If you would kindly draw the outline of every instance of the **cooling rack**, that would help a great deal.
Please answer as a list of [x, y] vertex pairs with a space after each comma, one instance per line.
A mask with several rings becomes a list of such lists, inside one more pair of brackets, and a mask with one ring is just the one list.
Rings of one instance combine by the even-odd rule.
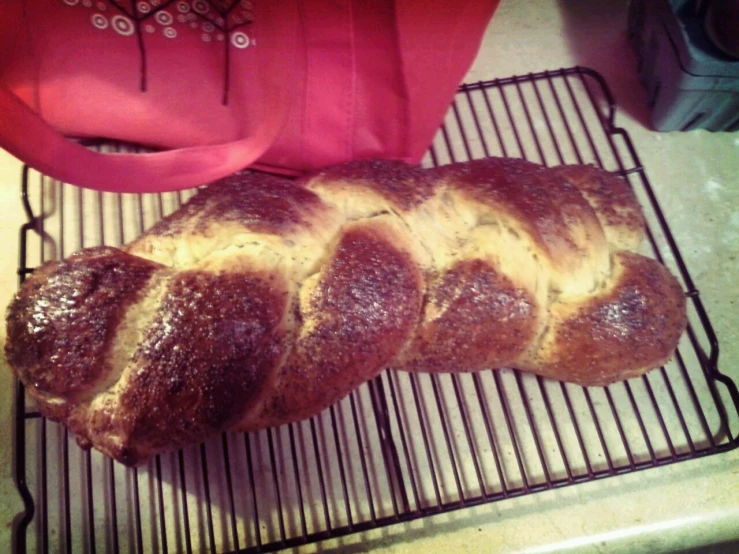
[[[627, 178], [645, 209], [649, 238], [645, 252], [665, 263], [680, 280], [689, 299], [689, 325], [673, 362], [646, 376], [606, 387], [582, 388], [507, 369], [460, 375], [414, 375], [388, 370], [329, 409], [307, 421], [253, 433], [227, 433], [197, 446], [154, 458], [139, 468], [127, 469], [95, 452], [80, 450], [64, 428], [43, 418], [18, 383], [14, 424], [15, 479], [26, 508], [13, 527], [13, 547], [20, 552], [267, 552], [306, 544], [444, 512], [725, 452], [739, 446], [739, 395], [735, 384], [717, 370], [718, 344], [700, 297], [670, 232], [628, 133], [616, 126], [614, 100], [601, 76], [585, 68], [571, 68], [463, 85], [423, 163], [426, 167], [487, 156], [522, 157], [542, 164], [590, 163]], [[20, 281], [44, 260], [63, 257], [84, 246], [126, 243], [187, 200], [194, 192], [124, 196], [79, 189], [24, 168], [22, 183], [23, 203], [28, 220], [20, 229]]]

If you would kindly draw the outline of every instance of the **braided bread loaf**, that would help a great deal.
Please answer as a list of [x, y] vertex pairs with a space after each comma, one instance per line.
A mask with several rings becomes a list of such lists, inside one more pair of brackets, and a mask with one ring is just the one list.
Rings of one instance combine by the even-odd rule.
[[197, 442], [221, 430], [254, 430], [311, 417], [388, 367], [421, 372], [461, 372], [506, 366], [582, 385], [602, 385], [643, 374], [669, 360], [686, 323], [684, 295], [678, 283], [660, 263], [635, 253], [643, 237], [643, 218], [627, 182], [590, 166], [567, 166], [549, 169], [517, 159], [487, 159], [425, 170], [394, 162], [359, 162], [333, 167], [297, 183], [262, 174], [239, 174], [201, 190], [190, 202], [121, 250], [108, 247], [91, 248], [38, 268], [26, 281], [8, 310], [7, 360], [46, 415], [67, 425], [83, 445], [91, 445], [123, 463], [134, 464], [153, 454]]

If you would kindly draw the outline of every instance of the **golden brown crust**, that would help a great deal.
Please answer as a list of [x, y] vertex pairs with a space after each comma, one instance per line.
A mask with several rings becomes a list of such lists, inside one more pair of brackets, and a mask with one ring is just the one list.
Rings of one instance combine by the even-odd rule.
[[[498, 214], [504, 214], [519, 224], [521, 229], [530, 236], [537, 246], [549, 254], [555, 266], [564, 267], [570, 266], [585, 255], [588, 248], [599, 245], [596, 241], [601, 230], [593, 210], [576, 187], [570, 185], [545, 168], [520, 159], [487, 158], [470, 162], [448, 165], [432, 170], [448, 188], [461, 191], [480, 204], [489, 206]], [[581, 228], [590, 235], [586, 241], [578, 238], [575, 231]]]
[[568, 380], [585, 385], [604, 385], [642, 374], [667, 362], [671, 356], [687, 322], [685, 312], [685, 296], [679, 283], [662, 264], [637, 254], [623, 252], [615, 255], [613, 280], [604, 291], [577, 304], [556, 304], [551, 307], [550, 326], [539, 348], [535, 364], [528, 369], [545, 376], [559, 378], [566, 376]]
[[390, 201], [393, 207], [401, 211], [407, 211], [421, 204], [433, 194], [435, 185], [433, 178], [428, 171], [398, 161], [382, 160], [369, 160], [352, 162], [327, 168], [310, 177], [306, 182], [310, 187], [329, 188], [336, 188], [347, 187], [355, 193], [362, 189], [371, 191]]
[[483, 260], [466, 260], [457, 264], [442, 275], [432, 286], [426, 300], [425, 317], [403, 362], [395, 367], [399, 369], [426, 372], [475, 371], [491, 367], [504, 367], [516, 361], [536, 335], [538, 308], [530, 294], [525, 290], [514, 286], [511, 281]]
[[7, 339], [5, 351], [8, 362], [28, 387], [50, 397], [63, 397], [70, 401], [79, 401], [90, 395], [109, 370], [108, 356], [113, 345], [115, 334], [128, 306], [137, 301], [153, 273], [160, 269], [159, 265], [124, 253], [112, 248], [100, 247], [81, 251], [64, 260], [46, 263], [29, 276], [7, 311]]
[[201, 234], [211, 232], [213, 224], [236, 223], [255, 232], [277, 234], [287, 233], [297, 226], [305, 225], [308, 221], [307, 217], [311, 210], [321, 208], [320, 199], [308, 190], [288, 180], [262, 174], [247, 173], [229, 177], [199, 191], [184, 207], [168, 217], [159, 221], [153, 228], [148, 231], [146, 235], [165, 236], [176, 235], [186, 230]]
[[626, 180], [603, 170], [590, 166], [560, 166], [552, 168], [553, 172], [578, 188], [586, 200], [591, 204], [604, 230], [607, 239], [617, 248], [624, 249], [637, 250], [643, 238], [645, 231], [643, 214], [634, 193]]
[[123, 248], [126, 252], [179, 269], [188, 269], [197, 265], [205, 258], [226, 248], [247, 243], [260, 244], [279, 251], [283, 256], [304, 255], [310, 258], [318, 253], [322, 245], [334, 235], [342, 219], [314, 193], [291, 181], [263, 174], [245, 173], [229, 177], [201, 190], [179, 210], [159, 222], [141, 236]]
[[374, 377], [387, 366], [415, 329], [419, 315], [423, 285], [420, 273], [408, 254], [393, 244], [403, 239], [382, 223], [371, 220], [351, 225], [344, 232], [334, 254], [326, 263], [298, 316], [303, 323], [303, 331], [294, 341], [294, 347], [283, 367], [276, 383], [260, 414], [246, 424], [248, 428], [263, 427], [306, 418], [315, 413], [317, 405], [327, 407], [364, 382]]
[[280, 326], [286, 307], [287, 295], [274, 276], [244, 273], [212, 275], [195, 272], [182, 272], [172, 280], [156, 314], [132, 360], [135, 369], [120, 396], [119, 410], [126, 415], [125, 428], [126, 438], [131, 444], [147, 446], [146, 450], [155, 450], [200, 441], [238, 421], [261, 392], [267, 377], [281, 360], [285, 347]]
[[84, 446], [92, 445], [125, 464], [136, 464], [150, 455], [198, 441], [221, 430], [256, 429], [306, 418], [326, 408], [387, 367], [424, 371], [467, 371], [507, 366], [574, 383], [599, 385], [640, 375], [668, 360], [686, 324], [685, 299], [679, 284], [660, 263], [634, 253], [643, 232], [643, 218], [625, 180], [594, 168], [568, 167], [548, 169], [520, 160], [487, 159], [426, 171], [397, 162], [358, 162], [327, 169], [298, 183], [259, 174], [238, 174], [199, 192], [188, 204], [121, 251], [109, 248], [92, 249], [37, 269], [8, 308], [7, 358], [44, 413], [66, 424]]

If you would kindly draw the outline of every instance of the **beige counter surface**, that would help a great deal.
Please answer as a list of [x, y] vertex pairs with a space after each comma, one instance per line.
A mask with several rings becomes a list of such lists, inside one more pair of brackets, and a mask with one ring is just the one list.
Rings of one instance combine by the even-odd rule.
[[[636, 78], [636, 60], [626, 43], [626, 0], [504, 0], [485, 38], [481, 52], [468, 77], [467, 82], [578, 65], [592, 68], [604, 75], [619, 104], [617, 123], [629, 131], [722, 345], [719, 363], [721, 370], [739, 383], [739, 133], [655, 133], [649, 129], [645, 95]], [[307, 548], [313, 550], [417, 552], [675, 552], [703, 545], [707, 551], [739, 552], [739, 451], [724, 454], [437, 516]], [[5, 307], [17, 286], [18, 230], [24, 219], [19, 196], [20, 163], [0, 150], [0, 306]], [[0, 361], [0, 551], [6, 550], [10, 535], [10, 520], [22, 508], [11, 479], [12, 378]], [[0, 327], [0, 343], [4, 342], [4, 327]]]

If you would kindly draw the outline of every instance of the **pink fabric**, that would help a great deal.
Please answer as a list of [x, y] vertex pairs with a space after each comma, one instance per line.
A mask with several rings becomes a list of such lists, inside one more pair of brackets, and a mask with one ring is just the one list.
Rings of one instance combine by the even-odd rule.
[[[172, 190], [200, 185], [249, 166], [292, 174], [353, 159], [382, 157], [418, 162], [429, 145], [459, 83], [474, 58], [486, 25], [500, 0], [240, 0], [20, 0], [0, 3], [0, 146], [50, 176], [92, 189], [132, 192]], [[108, 139], [142, 144], [163, 150], [152, 154], [98, 154], [65, 137]]]

